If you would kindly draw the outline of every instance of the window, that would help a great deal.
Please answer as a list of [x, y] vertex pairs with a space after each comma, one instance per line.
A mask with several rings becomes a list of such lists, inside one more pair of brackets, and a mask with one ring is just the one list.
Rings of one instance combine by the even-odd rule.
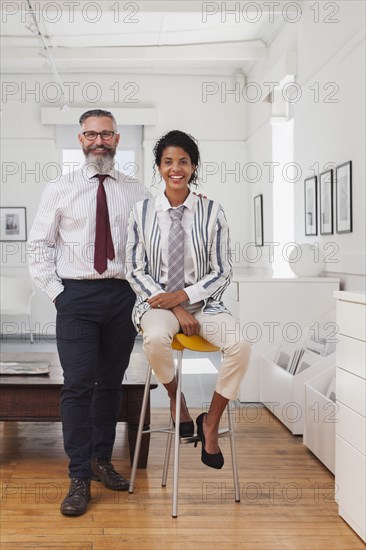
[[274, 247], [274, 251], [273, 274], [277, 276], [284, 276], [293, 275], [286, 257], [290, 254], [291, 248], [286, 245], [294, 241], [294, 183], [295, 179], [294, 150], [294, 122], [292, 118], [289, 121], [272, 125], [272, 157], [273, 163], [278, 163], [278, 168], [274, 170], [273, 197], [273, 241], [280, 244]]

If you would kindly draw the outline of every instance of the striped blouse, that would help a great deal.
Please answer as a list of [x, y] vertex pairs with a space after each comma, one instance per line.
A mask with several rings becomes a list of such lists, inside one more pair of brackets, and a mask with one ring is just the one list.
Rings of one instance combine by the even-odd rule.
[[[219, 203], [200, 197], [195, 203], [191, 235], [191, 250], [194, 269], [194, 276], [193, 285], [203, 289], [209, 292], [209, 298], [205, 298], [202, 311], [208, 314], [228, 312], [221, 300], [224, 291], [230, 282], [232, 274], [232, 264], [230, 250], [229, 230], [223, 209]], [[142, 314], [151, 307], [146, 301], [157, 292], [164, 292], [164, 286], [161, 282], [162, 266], [162, 257], [161, 236], [157, 213], [157, 199], [147, 199], [136, 204], [131, 212], [128, 231], [128, 241], [126, 251], [126, 277], [137, 295], [133, 316], [134, 323], [139, 329], [139, 322]]]

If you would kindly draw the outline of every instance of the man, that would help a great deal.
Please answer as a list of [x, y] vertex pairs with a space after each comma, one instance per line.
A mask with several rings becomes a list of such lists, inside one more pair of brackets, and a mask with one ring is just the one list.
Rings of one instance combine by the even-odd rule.
[[98, 109], [86, 112], [80, 118], [81, 131], [78, 136], [86, 161], [83, 168], [47, 185], [29, 237], [30, 254], [29, 269], [34, 280], [55, 304], [57, 311], [56, 332], [58, 352], [64, 375], [64, 383], [61, 395], [61, 414], [65, 450], [70, 460], [69, 467], [70, 489], [61, 506], [61, 512], [69, 517], [85, 513], [90, 497], [90, 479], [102, 481], [107, 488], [114, 490], [128, 490], [128, 481], [114, 470], [111, 459], [119, 407], [120, 387], [132, 351], [136, 333], [130, 318], [135, 296], [124, 276], [124, 264], [128, 217], [134, 203], [149, 195], [144, 186], [114, 169], [114, 157], [120, 137], [114, 117], [110, 112]]

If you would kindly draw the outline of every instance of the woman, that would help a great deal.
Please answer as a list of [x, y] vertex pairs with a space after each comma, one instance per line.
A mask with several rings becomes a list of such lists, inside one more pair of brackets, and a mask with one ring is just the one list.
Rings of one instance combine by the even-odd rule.
[[[229, 400], [237, 398], [239, 386], [247, 368], [252, 345], [240, 339], [239, 322], [231, 316], [221, 301], [221, 297], [231, 278], [232, 268], [230, 255], [228, 227], [222, 207], [216, 202], [197, 196], [190, 191], [190, 187], [196, 185], [200, 156], [196, 142], [192, 137], [182, 131], [171, 131], [160, 139], [154, 147], [155, 162], [166, 187], [164, 195], [137, 203], [131, 212], [126, 262], [127, 268], [126, 276], [137, 296], [133, 315], [136, 327], [143, 331], [143, 346], [156, 377], [166, 387], [171, 403], [171, 413], [174, 422], [177, 382], [175, 377], [171, 343], [176, 332], [183, 332], [187, 335], [198, 334], [222, 350], [223, 358], [212, 400], [208, 411], [197, 418], [197, 433], [202, 443], [201, 461], [206, 465], [215, 468], [222, 468], [224, 459], [218, 445], [218, 434], [220, 419]], [[180, 433], [181, 437], [193, 435], [194, 425], [182, 394]]]

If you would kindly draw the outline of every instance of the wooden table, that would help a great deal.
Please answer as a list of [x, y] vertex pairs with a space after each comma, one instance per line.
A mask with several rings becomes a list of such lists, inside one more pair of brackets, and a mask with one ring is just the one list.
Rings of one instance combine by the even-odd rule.
[[[45, 375], [0, 375], [0, 421], [20, 421], [24, 422], [49, 421], [60, 421], [60, 393], [63, 383], [63, 376], [57, 353], [13, 353], [7, 352], [0, 355], [1, 361], [9, 361], [13, 362], [24, 361], [45, 361], [50, 363], [50, 373]], [[132, 463], [145, 383], [147, 367], [145, 358], [140, 354], [132, 354], [129, 367], [127, 371], [121, 387], [121, 405], [119, 421], [127, 422], [130, 459]], [[146, 468], [149, 450], [150, 434], [146, 434], [142, 439], [138, 468]], [[150, 398], [145, 417], [144, 429], [148, 429], [150, 424]], [[149, 389], [157, 388], [157, 384], [153, 379]]]

